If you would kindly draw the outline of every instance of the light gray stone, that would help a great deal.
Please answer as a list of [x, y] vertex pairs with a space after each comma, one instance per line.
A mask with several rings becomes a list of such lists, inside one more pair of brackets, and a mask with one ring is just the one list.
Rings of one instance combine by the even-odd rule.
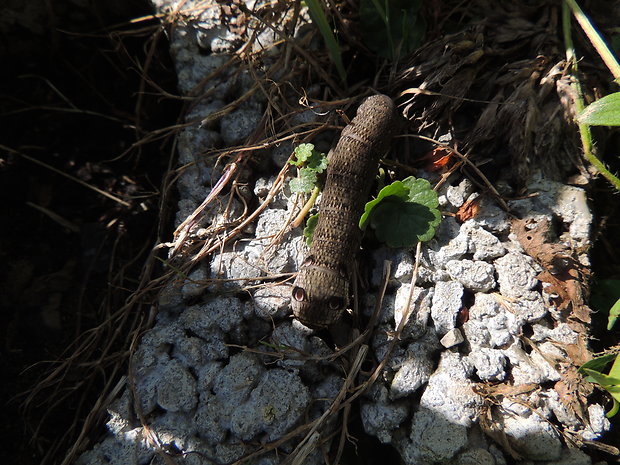
[[427, 386], [422, 395], [419, 407], [424, 408], [449, 422], [467, 427], [471, 425], [477, 414], [482, 404], [482, 398], [472, 390], [472, 382], [468, 380], [474, 369], [470, 362], [457, 353], [446, 351], [441, 354], [439, 366], [429, 379]]
[[490, 294], [476, 293], [474, 305], [469, 310], [469, 320], [463, 324], [463, 329], [466, 338], [472, 346], [493, 348], [502, 347], [512, 342], [517, 334], [519, 334], [519, 327], [515, 315], [498, 302], [497, 297]]
[[537, 352], [533, 350], [529, 355], [524, 351], [518, 340], [503, 352], [509, 360], [512, 367], [513, 382], [516, 384], [525, 384], [532, 383], [541, 384], [550, 381], [558, 381], [561, 377], [559, 373]]
[[219, 328], [224, 332], [228, 332], [240, 325], [247, 311], [246, 305], [237, 298], [233, 297], [220, 297], [216, 299], [210, 299], [203, 303], [191, 306], [181, 315], [179, 322], [182, 327], [189, 330], [202, 337], [209, 333], [212, 328]]
[[475, 219], [478, 225], [489, 231], [497, 233], [504, 233], [510, 230], [510, 223], [507, 212], [499, 207], [496, 202], [488, 198], [484, 197], [479, 204], [477, 213]]
[[422, 407], [414, 416], [411, 426], [410, 440], [400, 446], [402, 457], [407, 465], [444, 463], [448, 462], [467, 446], [467, 427], [453, 422], [434, 411]]
[[231, 432], [242, 440], [248, 441], [260, 433], [266, 433], [265, 440], [270, 441], [277, 439], [287, 432], [296, 422], [300, 420], [311, 399], [308, 389], [295, 374], [281, 369], [272, 369], [263, 374], [255, 389], [253, 389], [247, 402], [233, 408], [231, 415]]
[[188, 412], [195, 407], [197, 400], [197, 391], [196, 380], [186, 368], [176, 360], [171, 360], [162, 366], [157, 387], [157, 404], [165, 410], [173, 412]]
[[408, 404], [405, 402], [379, 403], [369, 402], [362, 402], [360, 413], [365, 432], [376, 437], [383, 443], [390, 443], [392, 439], [392, 431], [398, 428], [408, 415]]
[[545, 465], [591, 465], [592, 461], [591, 457], [584, 452], [578, 449], [570, 448], [562, 448], [560, 459], [557, 460], [545, 462]]
[[229, 464], [234, 462], [240, 459], [245, 455], [252, 450], [250, 447], [243, 444], [234, 439], [236, 442], [229, 442], [218, 443], [215, 447], [215, 454], [218, 460], [218, 463]]
[[451, 278], [461, 283], [464, 287], [473, 291], [487, 292], [493, 289], [495, 286], [494, 268], [492, 264], [481, 261], [473, 261], [465, 259], [459, 260], [451, 260], [447, 262], [446, 269]]
[[457, 315], [461, 309], [462, 305], [463, 285], [454, 281], [441, 281], [436, 284], [432, 301], [431, 314], [437, 333], [442, 336], [450, 330], [455, 327]]
[[257, 289], [254, 293], [254, 306], [256, 315], [260, 318], [270, 321], [283, 318], [291, 313], [290, 301], [291, 287], [282, 285], [277, 286], [267, 285]]
[[94, 446], [92, 450], [86, 452], [79, 457], [76, 462], [77, 465], [120, 465], [148, 463], [155, 454], [147, 439], [141, 427], [115, 436], [110, 436]]
[[[414, 339], [421, 337], [427, 330], [428, 323], [431, 312], [431, 304], [434, 293], [433, 290], [415, 287], [413, 293], [410, 303], [409, 312], [409, 317], [401, 337], [406, 337]], [[397, 289], [394, 301], [394, 316], [393, 323], [395, 329], [399, 326], [404, 315], [408, 298], [411, 288], [410, 284], [403, 284]]]
[[525, 458], [538, 461], [549, 460], [551, 461], [560, 459], [562, 448], [561, 440], [557, 433], [547, 420], [532, 412], [529, 408], [518, 405], [508, 400], [504, 400], [502, 404], [504, 416], [503, 421], [504, 432], [514, 449]]
[[604, 408], [599, 404], [593, 404], [588, 406], [588, 414], [589, 424], [587, 428], [583, 433], [584, 439], [591, 440], [596, 440], [601, 438], [602, 434], [610, 430], [611, 424], [608, 418], [606, 417]]
[[[203, 400], [196, 411], [194, 418], [197, 430], [199, 436], [210, 444], [215, 445], [223, 442], [228, 431], [225, 425], [229, 422], [228, 418], [229, 414], [216, 396], [212, 395], [207, 395]], [[223, 422], [223, 417], [227, 418]]]
[[250, 134], [257, 126], [263, 115], [263, 110], [259, 107], [255, 105], [250, 105], [238, 108], [221, 118], [221, 135], [224, 142], [227, 146], [233, 146], [243, 143]]
[[228, 289], [238, 289], [248, 285], [261, 278], [266, 275], [266, 270], [262, 266], [261, 260], [262, 247], [258, 247], [254, 244], [245, 243], [237, 246], [235, 251], [227, 251], [220, 253], [214, 253], [210, 268], [210, 279], [222, 280], [209, 287], [216, 292], [219, 288]]
[[241, 352], [230, 357], [229, 363], [216, 375], [213, 385], [213, 391], [223, 405], [227, 409], [231, 409], [239, 405], [246, 400], [252, 390], [255, 386], [265, 369], [256, 356], [247, 352]]
[[535, 342], [541, 342], [545, 340], [553, 341], [565, 344], [575, 344], [577, 341], [579, 336], [567, 323], [563, 322], [556, 323], [554, 327], [549, 327], [549, 324], [544, 322], [532, 324], [533, 335], [529, 338]]
[[429, 333], [426, 337], [410, 344], [404, 354], [403, 361], [397, 369], [390, 386], [390, 398], [397, 399], [409, 396], [417, 390], [423, 385], [427, 383], [434, 368], [433, 355], [439, 348], [436, 337]]
[[480, 347], [473, 350], [471, 352], [468, 356], [469, 360], [473, 363], [476, 369], [477, 376], [483, 381], [501, 381], [505, 379], [506, 374], [505, 370], [506, 364], [506, 357], [501, 350]]
[[497, 259], [494, 263], [497, 274], [501, 294], [505, 297], [515, 299], [519, 299], [532, 294], [531, 291], [537, 286], [539, 282], [536, 277], [538, 274], [532, 263], [532, 259], [520, 253], [515, 252], [511, 252]]
[[497, 465], [494, 457], [488, 450], [480, 448], [473, 448], [462, 452], [458, 456], [454, 461], [454, 465]]
[[183, 299], [187, 299], [201, 295], [204, 291], [206, 287], [206, 283], [205, 282], [208, 276], [208, 272], [204, 267], [199, 267], [192, 271], [188, 276], [181, 288], [181, 292]]
[[469, 179], [465, 178], [460, 181], [459, 185], [453, 186], [449, 186], [447, 187], [445, 195], [447, 199], [453, 206], [457, 208], [462, 206], [468, 197], [472, 192], [473, 185]]
[[501, 256], [505, 254], [506, 250], [504, 246], [497, 237], [479, 226], [474, 220], [468, 220], [463, 224], [463, 228], [468, 234], [468, 251], [473, 254], [473, 260], [490, 260]]
[[451, 348], [463, 342], [464, 338], [462, 332], [458, 328], [454, 328], [449, 331], [444, 335], [440, 341], [441, 345], [445, 348]]
[[287, 222], [291, 221], [291, 213], [285, 210], [279, 209], [266, 209], [260, 214], [257, 224], [255, 233], [258, 241], [264, 238], [268, 238], [267, 245], [271, 241], [271, 237], [277, 234], [286, 228]]
[[468, 252], [468, 243], [466, 231], [461, 232], [461, 227], [453, 217], [445, 217], [438, 227], [434, 245], [429, 250], [429, 257], [433, 266], [439, 268], [444, 265], [450, 260], [459, 260]]

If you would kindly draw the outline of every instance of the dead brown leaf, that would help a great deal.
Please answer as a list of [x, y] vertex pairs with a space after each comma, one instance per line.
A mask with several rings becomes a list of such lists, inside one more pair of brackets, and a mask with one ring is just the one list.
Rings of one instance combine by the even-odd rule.
[[435, 172], [445, 172], [449, 167], [449, 163], [453, 156], [452, 151], [445, 147], [437, 147], [423, 156], [419, 160], [424, 163], [424, 169], [428, 171]]
[[533, 227], [531, 221], [517, 219], [512, 222], [512, 230], [527, 254], [539, 263], [545, 269], [537, 277], [540, 281], [550, 284], [545, 290], [559, 310], [568, 312], [571, 318], [583, 323], [591, 323], [590, 311], [585, 301], [587, 276], [587, 272], [575, 258], [573, 251], [563, 244], [553, 241], [550, 224], [546, 218]]
[[554, 389], [558, 393], [560, 401], [567, 409], [578, 417], [584, 425], [588, 425], [589, 421], [586, 413], [588, 404], [587, 397], [592, 391], [590, 383], [587, 383], [578, 372], [576, 367], [572, 365], [568, 365], [559, 370], [563, 377], [555, 384]]
[[455, 217], [458, 221], [463, 222], [475, 217], [478, 213], [482, 197], [483, 196], [479, 196], [472, 199], [467, 200], [458, 210], [455, 214]]

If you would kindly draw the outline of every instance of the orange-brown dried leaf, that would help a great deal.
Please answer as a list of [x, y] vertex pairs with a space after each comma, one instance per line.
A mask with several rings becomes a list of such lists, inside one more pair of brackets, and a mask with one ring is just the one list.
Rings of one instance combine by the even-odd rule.
[[435, 172], [445, 172], [449, 167], [450, 161], [452, 157], [452, 151], [444, 147], [437, 147], [420, 158], [421, 161], [424, 162], [424, 169], [428, 171]]
[[545, 288], [546, 294], [555, 295], [552, 299], [559, 310], [569, 310], [572, 317], [584, 323], [591, 323], [590, 311], [585, 302], [585, 284], [587, 277], [583, 268], [573, 256], [573, 252], [563, 244], [555, 242], [550, 242], [550, 223], [546, 220], [541, 221], [535, 228], [529, 229], [525, 220], [515, 220], [512, 224], [512, 229], [526, 253], [536, 260], [545, 270], [536, 277], [541, 281], [550, 284]]
[[478, 214], [482, 197], [478, 196], [465, 202], [458, 210], [455, 214], [456, 221], [464, 222], [469, 219], [473, 218]]
[[591, 392], [591, 387], [577, 371], [577, 367], [570, 366], [561, 372], [562, 378], [553, 386], [558, 395], [561, 402], [567, 409], [573, 413], [586, 425], [588, 424], [588, 418], [586, 414], [587, 406], [587, 397]]

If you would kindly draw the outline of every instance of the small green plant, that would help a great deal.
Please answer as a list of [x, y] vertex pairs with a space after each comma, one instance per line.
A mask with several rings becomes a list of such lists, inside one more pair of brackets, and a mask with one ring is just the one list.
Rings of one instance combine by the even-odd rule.
[[[608, 354], [591, 360], [582, 365], [579, 370], [582, 374], [586, 375], [586, 380], [590, 382], [598, 384], [610, 394], [613, 400], [613, 406], [606, 415], [609, 418], [613, 417], [620, 409], [620, 354]], [[604, 371], [607, 365], [613, 361], [610, 371], [605, 374]]]
[[318, 28], [322, 36], [331, 59], [335, 66], [339, 76], [343, 83], [346, 82], [346, 73], [342, 59], [341, 49], [336, 38], [333, 33], [332, 29], [319, 0], [305, 0], [311, 18], [313, 22]]
[[[587, 381], [598, 384], [610, 394], [614, 403], [607, 415], [610, 418], [616, 414], [620, 408], [620, 354], [609, 354], [595, 358], [587, 362], [580, 367], [579, 371], [586, 376]], [[620, 280], [618, 279], [602, 279], [595, 283], [592, 290], [592, 296], [590, 300], [590, 305], [599, 312], [606, 312], [609, 308], [607, 330], [611, 330], [620, 316]], [[605, 369], [612, 362], [611, 369], [605, 374]]]
[[390, 247], [412, 247], [418, 242], [424, 242], [432, 239], [441, 220], [441, 215], [438, 209], [438, 197], [427, 180], [409, 177], [402, 181], [396, 181], [382, 189], [376, 199], [366, 204], [364, 213], [360, 220], [360, 229], [365, 230], [368, 226], [373, 230], [377, 238]]
[[290, 188], [293, 193], [311, 193], [317, 184], [317, 175], [323, 172], [327, 167], [328, 162], [325, 154], [317, 151], [313, 144], [305, 143], [296, 147], [294, 151], [295, 158], [288, 163], [298, 167], [298, 176], [290, 181]]
[[620, 316], [620, 279], [600, 279], [593, 285], [590, 303], [591, 307], [599, 313], [605, 313], [609, 310], [607, 330], [611, 330]]
[[620, 316], [620, 297], [611, 308], [609, 313], [607, 330], [611, 330]]
[[614, 77], [615, 82], [620, 84], [620, 65], [607, 45], [587, 16], [583, 12], [575, 0], [565, 0], [562, 4], [562, 20], [567, 61], [572, 67], [575, 77], [572, 86], [576, 95], [575, 102], [575, 108], [578, 113], [577, 121], [585, 158], [613, 185], [616, 190], [620, 191], [620, 179], [609, 170], [603, 161], [598, 158], [589, 125], [617, 125], [612, 123], [619, 120], [618, 98], [611, 94], [609, 99], [600, 99], [603, 103], [595, 102], [587, 108], [584, 108], [583, 94], [577, 72], [579, 61], [573, 44], [571, 26], [571, 15], [575, 18], [595, 49]]
[[389, 59], [394, 59], [400, 56], [405, 56], [415, 49], [420, 46], [423, 37], [426, 31], [426, 27], [423, 16], [419, 14], [422, 4], [422, 0], [360, 0], [360, 21], [364, 33], [362, 37], [367, 47], [374, 52]]

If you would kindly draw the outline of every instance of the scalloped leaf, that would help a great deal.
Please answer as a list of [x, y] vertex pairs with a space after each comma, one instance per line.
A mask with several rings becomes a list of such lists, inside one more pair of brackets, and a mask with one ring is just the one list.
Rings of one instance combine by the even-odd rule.
[[383, 188], [379, 193], [376, 199], [366, 204], [365, 210], [360, 222], [360, 228], [364, 229], [369, 226], [373, 229], [376, 237], [390, 247], [396, 248], [413, 246], [419, 241], [425, 242], [429, 240], [435, 235], [436, 229], [441, 221], [441, 215], [437, 208], [439, 204], [437, 195], [427, 180], [409, 177], [402, 181], [397, 181]]
[[300, 169], [297, 177], [290, 180], [289, 184], [292, 193], [308, 193], [312, 191], [316, 184], [317, 180], [317, 176], [315, 171], [308, 169], [304, 167]]
[[433, 189], [429, 181], [425, 179], [410, 176], [401, 182], [409, 189], [409, 194], [408, 201], [418, 203], [426, 206], [429, 208], [437, 208], [439, 205], [438, 197], [436, 193]]
[[363, 230], [367, 227], [370, 214], [375, 207], [386, 198], [393, 196], [405, 200], [409, 197], [409, 188], [400, 181], [396, 181], [381, 189], [376, 199], [366, 203], [364, 211], [359, 223], [359, 227]]
[[378, 239], [392, 248], [411, 247], [419, 241], [425, 242], [432, 239], [441, 220], [441, 215], [438, 210], [416, 203], [388, 199], [376, 207], [370, 220], [370, 225]]
[[317, 174], [322, 173], [327, 168], [328, 162], [326, 155], [314, 149], [314, 145], [310, 143], [305, 143], [297, 146], [294, 150], [295, 158], [289, 161], [290, 164], [298, 167], [298, 173], [297, 177], [290, 180], [289, 185], [293, 193], [309, 193], [313, 190], [317, 183]]

